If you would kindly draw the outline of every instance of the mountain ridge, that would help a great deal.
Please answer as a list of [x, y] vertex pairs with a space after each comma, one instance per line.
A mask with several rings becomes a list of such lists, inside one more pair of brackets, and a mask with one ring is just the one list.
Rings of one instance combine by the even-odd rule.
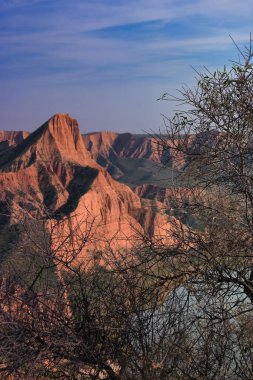
[[[110, 244], [115, 247], [127, 247], [137, 244], [134, 236], [139, 239], [142, 234], [153, 231], [165, 237], [164, 226], [169, 230], [170, 226], [162, 214], [147, 217], [145, 223], [141, 223], [143, 218], [143, 211], [140, 199], [129, 187], [114, 180], [107, 171], [94, 161], [84, 144], [79, 129], [77, 121], [66, 114], [56, 114], [34, 132], [27, 137], [5, 156], [0, 167], [0, 182], [2, 210], [10, 206], [10, 215], [8, 223], [12, 224], [18, 222], [24, 212], [35, 218], [49, 216], [51, 220], [61, 220], [62, 231], [58, 234], [57, 238], [64, 236], [74, 229], [79, 229], [83, 222], [86, 228], [90, 224], [90, 233], [93, 237], [93, 246]], [[150, 226], [156, 218], [156, 229]], [[159, 229], [159, 219], [163, 227], [163, 231]], [[84, 230], [80, 231], [84, 235]]]

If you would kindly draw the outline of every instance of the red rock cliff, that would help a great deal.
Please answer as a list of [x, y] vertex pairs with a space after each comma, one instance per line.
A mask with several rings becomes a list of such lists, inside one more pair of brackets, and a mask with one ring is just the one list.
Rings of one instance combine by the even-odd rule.
[[[90, 153], [84, 144], [76, 121], [67, 114], [62, 114], [54, 116], [7, 154], [0, 158], [0, 213], [2, 209], [2, 223], [17, 223], [24, 213], [34, 218], [43, 217], [50, 217], [50, 226], [57, 226], [54, 246], [56, 250], [62, 249], [67, 256], [71, 250], [76, 251], [83, 243], [82, 255], [86, 255], [87, 247], [103, 247], [109, 242], [113, 248], [126, 248], [137, 244], [147, 224], [150, 233], [150, 223], [143, 222], [140, 198], [128, 187], [113, 180], [109, 174], [91, 158]], [[66, 236], [75, 231], [71, 243], [71, 248], [66, 242]], [[167, 222], [162, 217], [163, 228]], [[109, 146], [112, 139], [108, 139]]]

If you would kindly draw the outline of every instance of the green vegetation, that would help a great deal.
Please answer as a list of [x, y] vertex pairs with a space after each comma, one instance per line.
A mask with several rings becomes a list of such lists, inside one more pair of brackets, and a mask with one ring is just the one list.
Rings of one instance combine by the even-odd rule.
[[[197, 222], [189, 217], [192, 196], [196, 213], [202, 225], [189, 228], [177, 220], [171, 223], [168, 240], [150, 237], [138, 231], [139, 245], [127, 252], [107, 248], [94, 254], [86, 249], [87, 256], [83, 257], [82, 249], [88, 240], [95, 245], [100, 236], [85, 233], [80, 236], [80, 247], [70, 246], [77, 235], [76, 229], [68, 229], [59, 249], [54, 247], [44, 222], [31, 220], [19, 225], [17, 241], [10, 243], [17, 230], [3, 230], [0, 242], [10, 248], [2, 258], [1, 268], [0, 347], [0, 370], [3, 378], [26, 379], [39, 377], [44, 367], [47, 377], [78, 380], [85, 378], [88, 370], [90, 379], [98, 380], [102, 375], [109, 380], [253, 380], [253, 374], [253, 263], [253, 105], [252, 101], [253, 85], [253, 52], [251, 42], [242, 55], [242, 63], [233, 63], [232, 69], [200, 74], [194, 89], [184, 88], [180, 93], [179, 104], [189, 104], [189, 111], [176, 114], [172, 119], [168, 119], [168, 139], [161, 139], [161, 145], [176, 142], [174, 148], [187, 156], [193, 185], [190, 193], [177, 193], [170, 201], [175, 214], [191, 225]], [[119, 166], [126, 171], [126, 179], [132, 182], [161, 179], [159, 170], [151, 169], [152, 162], [119, 159]], [[80, 187], [85, 191], [97, 174], [89, 168], [75, 167], [75, 174], [68, 187], [69, 201], [57, 212], [61, 215], [75, 209], [75, 194]], [[195, 145], [190, 145], [192, 133], [196, 136]], [[186, 214], [178, 208], [178, 197]], [[58, 236], [55, 228], [53, 237]]]

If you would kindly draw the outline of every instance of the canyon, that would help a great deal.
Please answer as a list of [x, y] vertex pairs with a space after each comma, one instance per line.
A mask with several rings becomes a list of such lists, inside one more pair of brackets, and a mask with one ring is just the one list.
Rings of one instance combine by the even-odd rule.
[[[24, 220], [45, 221], [47, 228], [52, 232], [53, 246], [58, 255], [76, 257], [78, 252], [79, 259], [84, 260], [90, 250], [97, 251], [106, 248], [112, 250], [124, 250], [141, 245], [146, 238], [161, 244], [172, 242], [172, 225], [178, 222], [173, 215], [168, 215], [164, 202], [161, 198], [147, 196], [131, 182], [129, 187], [120, 180], [124, 175], [124, 166], [119, 164], [120, 159], [130, 160], [130, 164], [136, 166], [140, 162], [151, 166], [155, 172], [163, 171], [162, 165], [169, 157], [169, 151], [162, 148], [154, 138], [109, 132], [93, 133], [81, 136], [77, 121], [67, 114], [56, 114], [31, 134], [24, 132], [11, 132], [1, 131], [0, 136], [0, 183], [0, 224], [1, 228], [22, 224]], [[145, 178], [149, 179], [150, 171]], [[148, 165], [144, 171], [148, 172]], [[130, 169], [131, 173], [137, 171]]]

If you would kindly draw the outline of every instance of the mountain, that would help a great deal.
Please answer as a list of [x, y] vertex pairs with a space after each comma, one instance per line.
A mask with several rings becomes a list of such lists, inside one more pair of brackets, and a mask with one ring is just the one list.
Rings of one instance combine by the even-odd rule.
[[81, 245], [83, 254], [90, 248], [97, 249], [110, 245], [113, 249], [134, 246], [140, 241], [143, 234], [151, 235], [168, 239], [168, 231], [172, 228], [167, 216], [156, 208], [141, 203], [140, 197], [127, 186], [114, 180], [106, 170], [95, 161], [89, 149], [85, 145], [80, 133], [77, 121], [66, 114], [57, 114], [51, 118], [39, 128], [24, 139], [14, 148], [10, 146], [0, 158], [0, 209], [1, 215], [0, 222], [2, 226], [17, 224], [26, 217], [35, 220], [46, 220], [48, 229], [54, 231], [53, 238], [54, 250], [61, 251], [61, 255], [70, 251], [70, 244], [72, 252], [77, 252]]
[[12, 147], [14, 147], [23, 141], [29, 134], [28, 132], [24, 131], [0, 131], [0, 156], [6, 152], [6, 150]]
[[158, 142], [155, 138], [127, 133], [118, 134], [113, 132], [104, 131], [102, 132], [89, 133], [82, 136], [87, 149], [91, 152], [92, 157], [97, 160], [99, 157], [110, 160], [116, 157], [142, 158], [149, 159], [158, 162], [165, 162], [168, 158], [168, 153]]
[[4, 142], [5, 141], [10, 145], [16, 145], [22, 142], [29, 134], [28, 132], [24, 131], [0, 131], [0, 143]]
[[180, 174], [186, 163], [183, 154], [177, 153], [167, 145], [162, 143], [160, 137], [151, 137], [147, 135], [136, 135], [128, 133], [119, 134], [112, 132], [97, 132], [83, 135], [84, 144], [94, 160], [107, 169], [110, 174], [116, 179], [133, 187], [143, 184], [148, 184], [166, 186], [172, 181], [175, 176]]
[[206, 192], [203, 188], [199, 188], [181, 187], [164, 187], [145, 184], [136, 187], [134, 191], [140, 198], [149, 201], [157, 202], [160, 206], [159, 208], [164, 210], [168, 214], [175, 217], [176, 219], [181, 221], [185, 225], [187, 225], [194, 229], [199, 229], [203, 227], [204, 221], [203, 216], [199, 215], [198, 208], [201, 203], [203, 203], [205, 196]]

